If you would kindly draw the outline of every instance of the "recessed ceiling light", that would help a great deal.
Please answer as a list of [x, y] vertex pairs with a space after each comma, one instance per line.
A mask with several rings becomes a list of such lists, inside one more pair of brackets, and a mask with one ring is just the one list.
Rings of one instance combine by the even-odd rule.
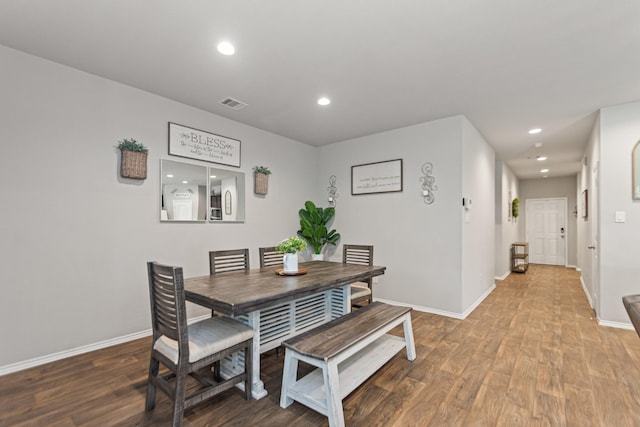
[[183, 184], [188, 184], [188, 181], [187, 180], [183, 180], [182, 183]]
[[545, 156], [536, 156], [536, 160], [541, 161], [543, 161], [547, 159], [547, 157]]
[[221, 54], [229, 56], [234, 54], [235, 53], [235, 49], [233, 45], [230, 43], [225, 41], [223, 42], [222, 42], [217, 45], [217, 49]]
[[542, 169], [541, 168], [540, 173], [548, 173], [549, 171], [549, 169]]
[[533, 128], [528, 131], [529, 134], [537, 134], [541, 132], [543, 130], [539, 128]]
[[210, 178], [216, 178], [216, 175], [210, 175]]
[[329, 98], [325, 97], [322, 97], [318, 99], [317, 103], [322, 106], [326, 106], [330, 104], [331, 102]]
[[175, 176], [172, 174], [167, 174], [166, 176], [169, 178], [173, 178]]

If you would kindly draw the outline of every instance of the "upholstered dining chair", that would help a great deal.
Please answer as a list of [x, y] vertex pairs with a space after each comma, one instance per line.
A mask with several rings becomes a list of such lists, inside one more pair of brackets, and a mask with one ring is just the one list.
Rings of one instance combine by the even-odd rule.
[[635, 330], [640, 338], [640, 294], [635, 295], [627, 295], [622, 298], [624, 306], [633, 325]]
[[[371, 245], [361, 245], [343, 244], [343, 263], [373, 266], [373, 253], [374, 247]], [[372, 278], [370, 278], [364, 282], [359, 282], [351, 283], [351, 296], [352, 306], [356, 307], [362, 307], [361, 303], [366, 300], [369, 305], [372, 301]]]
[[249, 270], [250, 266], [249, 261], [249, 249], [237, 249], [233, 250], [209, 251], [210, 269], [210, 274], [213, 274], [231, 271], [245, 270]]
[[262, 268], [264, 267], [282, 265], [283, 263], [283, 254], [276, 251], [275, 247], [263, 247], [259, 248], [260, 267]]
[[[211, 317], [187, 326], [187, 320], [183, 274], [182, 268], [162, 265], [148, 261], [147, 266], [149, 282], [153, 338], [150, 359], [145, 410], [150, 411], [155, 407], [156, 389], [159, 388], [173, 400], [173, 410], [172, 423], [173, 427], [182, 425], [184, 410], [202, 401], [233, 387], [240, 382], [244, 382], [245, 398], [250, 400], [251, 386], [253, 330], [239, 321], [226, 317]], [[219, 362], [228, 355], [237, 351], [244, 351], [244, 371], [225, 380], [219, 379]], [[203, 386], [187, 395], [186, 385], [188, 376], [194, 377]], [[212, 364], [215, 370], [210, 376], [195, 372]], [[160, 364], [166, 366], [170, 372], [162, 375], [159, 373]]]

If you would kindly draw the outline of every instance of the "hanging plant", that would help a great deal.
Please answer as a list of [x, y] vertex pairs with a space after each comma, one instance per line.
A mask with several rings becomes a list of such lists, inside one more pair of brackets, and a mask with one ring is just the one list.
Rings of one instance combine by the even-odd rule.
[[517, 218], [519, 215], [519, 200], [520, 199], [516, 198], [512, 201], [512, 214], [514, 218]]
[[254, 191], [256, 194], [265, 195], [268, 193], [268, 177], [271, 173], [270, 169], [265, 166], [257, 166], [253, 168], [254, 172]]
[[128, 139], [126, 138], [118, 142], [117, 148], [121, 150], [121, 164], [120, 173], [122, 177], [127, 178], [144, 180], [147, 176], [147, 162], [148, 148], [141, 143], [132, 138]]

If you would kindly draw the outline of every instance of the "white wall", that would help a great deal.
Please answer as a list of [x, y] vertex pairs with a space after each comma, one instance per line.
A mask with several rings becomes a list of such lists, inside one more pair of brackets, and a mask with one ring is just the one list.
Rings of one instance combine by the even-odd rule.
[[[634, 146], [640, 139], [640, 102], [636, 102], [602, 109], [600, 120], [600, 186], [598, 191], [600, 198], [599, 214], [600, 237], [600, 305], [599, 318], [603, 321], [611, 322], [630, 323], [621, 301], [621, 296], [640, 293], [640, 201], [632, 200], [631, 154]], [[616, 211], [626, 212], [626, 221], [622, 223], [615, 223], [614, 216]]]
[[494, 285], [495, 265], [495, 241], [494, 234], [495, 214], [495, 153], [469, 121], [465, 117], [463, 121], [462, 190], [462, 196], [472, 201], [470, 210], [463, 209], [463, 218], [461, 222], [462, 234], [462, 312], [466, 311], [471, 307]]
[[[271, 245], [296, 232], [298, 223], [297, 212], [309, 194], [316, 193], [314, 148], [132, 88], [0, 46], [0, 138], [2, 145], [0, 176], [5, 188], [0, 216], [0, 253], [3, 295], [0, 302], [0, 342], [12, 344], [2, 346], [0, 362], [2, 366], [150, 329], [146, 261], [151, 260], [184, 266], [186, 276], [208, 274], [208, 250], [250, 247], [253, 267], [258, 265], [257, 247]], [[242, 170], [247, 173], [246, 224], [180, 224], [159, 222], [159, 162], [167, 156], [167, 123], [171, 121], [242, 140]], [[119, 178], [117, 140], [132, 137], [149, 146], [148, 177], [144, 182]], [[258, 164], [271, 167], [269, 196], [259, 197], [253, 194], [252, 168]]]
[[[375, 262], [389, 268], [376, 286], [376, 296], [433, 309], [444, 314], [464, 314], [492, 286], [494, 260], [493, 237], [486, 232], [493, 229], [494, 153], [462, 115], [318, 148], [271, 134], [155, 95], [0, 46], [0, 137], [4, 145], [0, 163], [0, 179], [5, 183], [4, 202], [0, 214], [0, 259], [2, 263], [4, 293], [0, 303], [0, 321], [3, 325], [0, 340], [13, 343], [0, 351], [0, 372], [23, 363], [141, 333], [151, 328], [145, 263], [149, 260], [183, 266], [187, 276], [208, 274], [208, 250], [250, 247], [252, 267], [258, 265], [257, 247], [271, 245], [297, 232], [298, 210], [308, 198], [326, 207], [328, 177], [336, 174], [338, 187], [337, 214], [333, 226], [343, 234], [342, 243], [370, 243], [376, 245]], [[246, 223], [160, 223], [160, 158], [209, 165], [199, 161], [170, 157], [167, 153], [167, 125], [170, 121], [242, 140], [242, 169], [246, 174]], [[398, 193], [355, 196], [350, 195], [350, 174], [352, 165], [398, 158], [404, 161], [404, 190]], [[144, 182], [119, 178], [117, 141], [125, 137], [136, 139], [149, 147], [148, 177]], [[431, 161], [437, 189], [433, 205], [424, 204], [421, 189], [421, 166]], [[252, 167], [266, 164], [272, 171], [268, 196], [253, 195]], [[463, 223], [462, 190], [475, 200], [470, 224]], [[341, 248], [328, 248], [331, 259], [340, 260]], [[190, 307], [191, 315], [205, 314], [206, 310]], [[473, 250], [463, 255], [463, 243]]]
[[502, 161], [496, 161], [496, 204], [495, 208], [496, 212], [495, 241], [496, 249], [495, 272], [496, 278], [504, 279], [510, 274], [511, 262], [511, 256], [510, 249], [512, 243], [525, 240], [520, 234], [517, 221], [510, 216], [511, 206], [511, 202], [514, 198], [519, 197], [519, 181], [511, 169]]
[[519, 232], [523, 240], [526, 239], [526, 199], [567, 198], [567, 205], [565, 215], [567, 224], [566, 237], [567, 252], [566, 265], [571, 266], [577, 266], [576, 242], [577, 242], [577, 223], [579, 219], [573, 212], [577, 205], [576, 193], [577, 177], [573, 176], [550, 178], [530, 179], [520, 180], [520, 214], [518, 221], [520, 229]]
[[590, 135], [583, 159], [583, 165], [577, 181], [576, 195], [578, 200], [586, 189], [592, 194], [588, 199], [588, 211], [593, 213], [583, 218], [580, 203], [577, 224], [577, 259], [578, 265], [581, 270], [581, 281], [590, 304], [599, 315], [599, 297], [600, 289], [593, 277], [593, 267], [600, 264], [593, 261], [597, 252], [587, 249], [593, 242], [592, 235], [599, 225], [594, 220], [593, 212], [598, 212], [599, 197], [595, 191], [593, 170], [599, 165], [600, 153], [600, 113]]
[[[470, 233], [465, 236], [477, 250], [472, 266], [465, 266], [462, 261], [463, 219], [461, 202], [463, 186], [463, 150], [469, 159], [478, 154], [481, 165], [476, 169], [468, 164], [472, 178], [480, 179], [477, 185], [486, 185], [489, 190], [467, 185], [470, 194], [478, 196], [478, 208], [474, 206], [472, 226], [493, 231], [493, 151], [486, 145], [464, 117], [458, 116], [394, 130], [321, 147], [319, 168], [326, 176], [320, 178], [319, 199], [327, 200], [326, 185], [329, 175], [336, 175], [339, 196], [337, 200], [335, 227], [342, 235], [341, 243], [375, 245], [374, 263], [387, 266], [387, 271], [373, 287], [376, 298], [395, 301], [449, 314], [462, 314], [468, 307], [463, 300], [462, 273], [480, 263], [488, 263], [490, 272], [489, 279], [485, 273], [468, 273], [468, 298], [478, 294], [478, 289], [488, 289], [493, 281], [493, 236], [489, 235], [486, 242], [479, 244], [475, 241], [483, 235]], [[403, 192], [382, 194], [351, 195], [351, 165], [403, 158]], [[434, 204], [429, 205], [424, 203], [420, 178], [422, 165], [427, 162], [433, 163], [433, 175], [437, 187]], [[339, 246], [333, 253], [333, 259], [339, 259], [342, 250]], [[485, 158], [490, 153], [490, 160]]]

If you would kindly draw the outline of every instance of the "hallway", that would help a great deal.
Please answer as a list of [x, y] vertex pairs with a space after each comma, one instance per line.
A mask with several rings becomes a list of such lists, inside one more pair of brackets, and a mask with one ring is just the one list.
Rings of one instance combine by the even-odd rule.
[[[640, 425], [640, 340], [633, 331], [598, 327], [581, 288], [577, 271], [561, 267], [531, 265], [526, 274], [511, 274], [506, 280], [498, 282], [495, 291], [464, 321], [413, 311], [413, 324], [418, 358], [412, 363], [407, 361], [403, 351], [344, 401], [345, 421], [348, 426], [636, 426]], [[134, 426], [162, 425], [170, 420], [170, 406], [166, 397], [159, 394], [156, 409], [147, 415], [143, 412], [150, 339], [146, 338], [4, 376], [0, 382], [0, 426]], [[262, 357], [262, 377], [270, 394], [260, 401], [245, 401], [238, 390], [232, 390], [186, 412], [185, 426], [239, 425], [310, 426], [327, 425], [327, 419], [297, 403], [285, 410], [278, 407], [283, 358], [270, 351]]]

